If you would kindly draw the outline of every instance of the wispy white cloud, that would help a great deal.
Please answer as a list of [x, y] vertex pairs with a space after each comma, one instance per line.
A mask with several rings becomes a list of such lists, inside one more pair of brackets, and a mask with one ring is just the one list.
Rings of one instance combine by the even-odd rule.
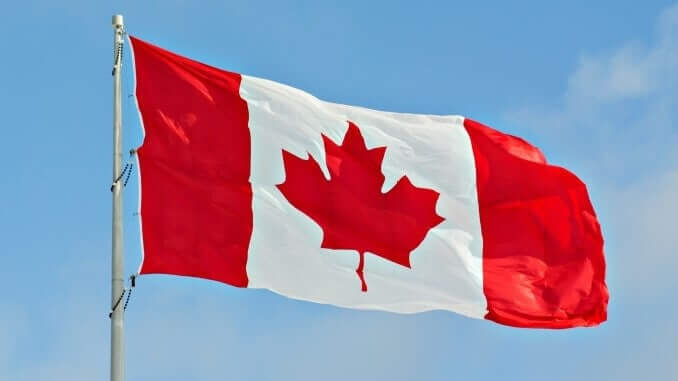
[[526, 126], [561, 152], [565, 152], [579, 174], [590, 184], [594, 203], [602, 212], [600, 218], [607, 240], [608, 280], [612, 290], [612, 302], [628, 303], [630, 298], [663, 310], [667, 292], [678, 284], [673, 272], [678, 264], [678, 235], [675, 231], [675, 220], [678, 212], [678, 90], [678, 3], [664, 10], [658, 19], [654, 39], [648, 44], [630, 41], [611, 51], [583, 56], [573, 74], [568, 78], [566, 90], [556, 103], [525, 107], [508, 112], [505, 118], [513, 124]]
[[[594, 111], [603, 105], [626, 100], [652, 98], [658, 95], [675, 96], [675, 86], [678, 81], [678, 4], [664, 10], [659, 16], [653, 41], [648, 46], [638, 41], [630, 41], [611, 51], [594, 54], [586, 54], [580, 57], [577, 68], [568, 78], [567, 87], [560, 104], [550, 109], [540, 109], [542, 113], [575, 114]], [[526, 112], [531, 111], [531, 106], [522, 110]]]
[[567, 91], [565, 95], [565, 103], [568, 108], [600, 106], [609, 103], [618, 102], [630, 99], [640, 99], [659, 95], [674, 96], [678, 78], [676, 74], [678, 62], [678, 4], [662, 12], [657, 23], [656, 38], [649, 47], [637, 42], [629, 42], [615, 51], [606, 54], [588, 55], [581, 58], [576, 72], [569, 78]]
[[678, 267], [678, 236], [676, 228], [678, 212], [678, 70], [678, 3], [664, 10], [658, 19], [654, 38], [647, 45], [637, 41], [630, 41], [611, 51], [583, 56], [567, 82], [567, 87], [559, 100], [553, 103], [527, 107], [509, 112], [506, 117], [512, 124], [526, 126], [536, 135], [567, 156], [569, 165], [588, 182], [606, 239], [607, 279], [611, 294], [609, 320], [604, 329], [616, 333], [608, 339], [605, 351], [588, 366], [576, 371], [584, 377], [623, 380], [652, 379], [674, 379], [678, 373], [678, 366], [675, 360], [675, 342], [678, 337], [675, 322], [678, 317], [678, 304], [674, 295], [678, 282], [675, 272]]
[[[517, 125], [532, 126], [540, 137], [559, 145], [569, 158], [581, 157], [580, 170], [600, 177], [590, 178], [596, 205], [607, 211], [601, 216], [608, 243], [609, 280], [612, 287], [612, 320], [598, 329], [563, 333], [517, 331], [446, 315], [427, 314], [414, 317], [343, 311], [322, 307], [311, 309], [273, 295], [218, 286], [195, 289], [197, 283], [142, 278], [127, 315], [128, 380], [316, 379], [329, 380], [378, 380], [442, 379], [452, 370], [462, 375], [535, 379], [547, 374], [555, 379], [607, 378], [612, 379], [667, 379], [678, 372], [674, 360], [678, 310], [673, 293], [678, 283], [674, 273], [678, 265], [678, 240], [674, 220], [678, 213], [678, 91], [678, 5], [666, 9], [658, 20], [655, 37], [648, 43], [634, 40], [608, 52], [584, 55], [566, 82], [567, 88], [557, 102], [512, 111], [506, 117]], [[96, 250], [86, 246], [52, 270], [60, 274], [55, 290], [45, 290], [46, 295], [28, 294], [33, 300], [0, 305], [0, 380], [89, 380], [108, 378], [108, 321], [106, 317], [108, 282], [103, 275], [108, 267], [108, 253], [85, 262], [81, 259], [103, 252], [99, 241]], [[628, 304], [623, 316], [615, 315], [620, 304]], [[592, 362], [585, 367], [570, 366], [588, 358]], [[561, 368], [564, 355], [573, 360]]]
[[505, 117], [510, 123], [531, 128], [543, 139], [564, 148], [570, 157], [586, 157], [581, 159], [588, 167], [597, 169], [597, 176], [622, 177], [637, 173], [640, 177], [672, 164], [668, 161], [678, 141], [678, 94], [678, 41], [678, 3], [664, 10], [658, 19], [654, 37], [648, 45], [638, 41], [630, 41], [611, 51], [584, 55], [579, 60], [577, 68], [568, 79], [566, 89], [559, 100], [553, 103], [526, 106], [509, 111]]

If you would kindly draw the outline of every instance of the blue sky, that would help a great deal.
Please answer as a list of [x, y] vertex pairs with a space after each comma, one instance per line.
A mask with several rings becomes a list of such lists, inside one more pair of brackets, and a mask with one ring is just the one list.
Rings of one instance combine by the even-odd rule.
[[[678, 4], [667, 1], [572, 1], [550, 4], [527, 1], [503, 2], [315, 2], [120, 1], [116, 4], [79, 0], [61, 2], [29, 0], [3, 5], [0, 102], [3, 111], [0, 189], [1, 272], [0, 325], [0, 380], [106, 380], [109, 366], [110, 220], [112, 13], [124, 13], [129, 33], [216, 66], [293, 85], [326, 100], [394, 111], [443, 114], [462, 114], [526, 138], [543, 149], [550, 161], [570, 168], [587, 183], [605, 234], [610, 292], [609, 321], [598, 328], [555, 331], [514, 329], [442, 312], [407, 315], [354, 311], [290, 300], [265, 291], [242, 290], [207, 281], [165, 276], [141, 277], [126, 314], [127, 380], [378, 380], [514, 379], [518, 380], [677, 379], [678, 247], [675, 219], [678, 214], [678, 12]], [[126, 189], [126, 273], [135, 272], [140, 260], [136, 205], [136, 179]], [[132, 97], [124, 98], [125, 149], [139, 145], [141, 132]], [[124, 94], [133, 92], [129, 54], [125, 55]]]

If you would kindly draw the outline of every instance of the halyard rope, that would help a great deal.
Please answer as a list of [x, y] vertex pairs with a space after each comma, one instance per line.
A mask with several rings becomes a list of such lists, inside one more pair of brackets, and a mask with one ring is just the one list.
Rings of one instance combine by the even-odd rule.
[[132, 149], [128, 152], [130, 152], [130, 156], [127, 162], [120, 173], [110, 186], [110, 191], [113, 192], [115, 185], [121, 181], [124, 176], [123, 187], [126, 187], [128, 183], [132, 173], [133, 169], [133, 163], [132, 158], [136, 153], [136, 149]]
[[127, 297], [123, 306], [123, 311], [126, 311], [128, 305], [132, 294], [132, 290], [135, 286], [136, 282], [136, 274], [134, 274], [129, 277], [130, 283], [130, 288], [123, 288], [122, 292], [118, 298], [116, 302], [111, 309], [111, 312], [109, 312], [109, 318], [111, 318], [113, 313], [117, 309], [126, 293]]

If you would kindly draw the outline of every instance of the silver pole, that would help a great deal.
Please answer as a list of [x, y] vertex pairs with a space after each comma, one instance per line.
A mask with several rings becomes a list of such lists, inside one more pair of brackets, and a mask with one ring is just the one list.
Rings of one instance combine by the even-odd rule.
[[113, 15], [112, 22], [114, 33], [113, 102], [113, 175], [112, 198], [112, 283], [111, 306], [112, 310], [111, 319], [111, 358], [110, 381], [124, 381], [124, 358], [123, 315], [122, 297], [124, 288], [124, 277], [122, 213], [123, 207], [122, 182], [119, 177], [122, 169], [122, 121], [121, 98], [121, 79], [122, 57], [124, 27], [122, 15]]

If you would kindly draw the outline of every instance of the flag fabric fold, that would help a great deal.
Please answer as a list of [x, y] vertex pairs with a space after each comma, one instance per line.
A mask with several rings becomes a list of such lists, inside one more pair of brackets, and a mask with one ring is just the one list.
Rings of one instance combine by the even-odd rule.
[[292, 298], [352, 308], [411, 313], [439, 309], [513, 326], [539, 328], [562, 328], [597, 325], [606, 319], [607, 296], [602, 234], [584, 184], [568, 170], [547, 164], [543, 154], [529, 143], [460, 116], [440, 116], [394, 113], [324, 102], [303, 91], [279, 83], [214, 68], [131, 37], [136, 81], [135, 93], [145, 133], [143, 145], [137, 150], [140, 169], [140, 214], [143, 255], [140, 274], [160, 273], [206, 278], [239, 287], [264, 288]]

